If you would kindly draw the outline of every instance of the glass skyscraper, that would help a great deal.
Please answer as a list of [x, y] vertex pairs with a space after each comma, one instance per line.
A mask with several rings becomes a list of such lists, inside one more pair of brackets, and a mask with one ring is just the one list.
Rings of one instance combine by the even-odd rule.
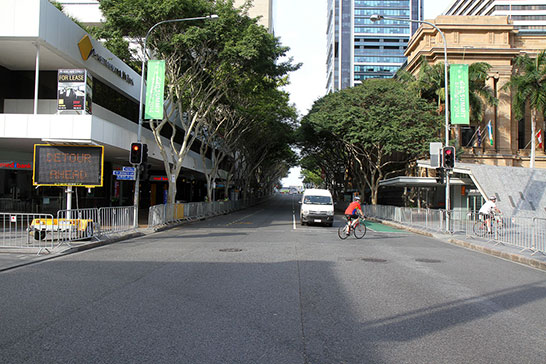
[[376, 14], [394, 18], [423, 20], [423, 0], [328, 0], [327, 39], [327, 92], [331, 92], [359, 84], [366, 78], [391, 78], [405, 61], [404, 52], [412, 33], [419, 27], [419, 23], [411, 23], [404, 21], [383, 20], [376, 23], [370, 21], [370, 16]]

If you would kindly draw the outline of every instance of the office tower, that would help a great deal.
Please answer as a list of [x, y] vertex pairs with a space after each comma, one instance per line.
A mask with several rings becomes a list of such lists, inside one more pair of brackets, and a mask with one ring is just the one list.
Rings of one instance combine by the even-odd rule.
[[367, 78], [391, 78], [405, 61], [404, 52], [412, 33], [419, 27], [419, 23], [411, 23], [404, 21], [383, 20], [376, 23], [370, 22], [370, 16], [374, 14], [403, 19], [423, 20], [423, 0], [328, 0], [327, 27], [327, 81], [326, 90], [330, 92], [357, 85]]
[[541, 34], [546, 33], [546, 0], [454, 0], [447, 8], [445, 15], [459, 15], [496, 16], [508, 16], [516, 29], [521, 32], [532, 34], [532, 33]]

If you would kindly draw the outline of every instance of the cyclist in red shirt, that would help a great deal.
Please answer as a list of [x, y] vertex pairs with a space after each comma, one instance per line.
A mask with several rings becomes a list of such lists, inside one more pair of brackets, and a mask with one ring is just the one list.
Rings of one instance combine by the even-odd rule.
[[362, 207], [360, 201], [360, 197], [356, 196], [354, 201], [349, 204], [349, 205], [345, 211], [345, 215], [348, 221], [352, 221], [351, 220], [359, 217], [360, 216], [364, 216], [362, 211]]

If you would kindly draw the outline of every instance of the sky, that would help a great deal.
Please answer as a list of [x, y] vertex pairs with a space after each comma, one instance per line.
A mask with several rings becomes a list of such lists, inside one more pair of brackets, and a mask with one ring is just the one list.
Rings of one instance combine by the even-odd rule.
[[[301, 69], [290, 74], [290, 85], [284, 89], [290, 94], [290, 100], [296, 107], [300, 116], [307, 114], [314, 102], [325, 94], [326, 84], [326, 30], [327, 0], [274, 0], [274, 14], [273, 19], [275, 36], [279, 37], [283, 45], [290, 47], [288, 56], [293, 58], [293, 63], [302, 63]], [[424, 19], [431, 19], [441, 14], [451, 2], [451, 0], [424, 0]], [[288, 177], [282, 180], [283, 186], [293, 185], [301, 186], [300, 171], [299, 166], [291, 169]]]

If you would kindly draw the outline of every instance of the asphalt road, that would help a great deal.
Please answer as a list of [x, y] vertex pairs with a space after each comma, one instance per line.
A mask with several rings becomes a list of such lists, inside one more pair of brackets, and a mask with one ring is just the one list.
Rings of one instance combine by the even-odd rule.
[[295, 196], [285, 195], [253, 208], [159, 233], [58, 258], [0, 273], [0, 363], [212, 363], [338, 364], [359, 363], [545, 363], [546, 354], [546, 276], [544, 272], [410, 233], [393, 231], [369, 231], [363, 239], [338, 240], [336, 229], [342, 221], [338, 218], [333, 228], [299, 225]]

